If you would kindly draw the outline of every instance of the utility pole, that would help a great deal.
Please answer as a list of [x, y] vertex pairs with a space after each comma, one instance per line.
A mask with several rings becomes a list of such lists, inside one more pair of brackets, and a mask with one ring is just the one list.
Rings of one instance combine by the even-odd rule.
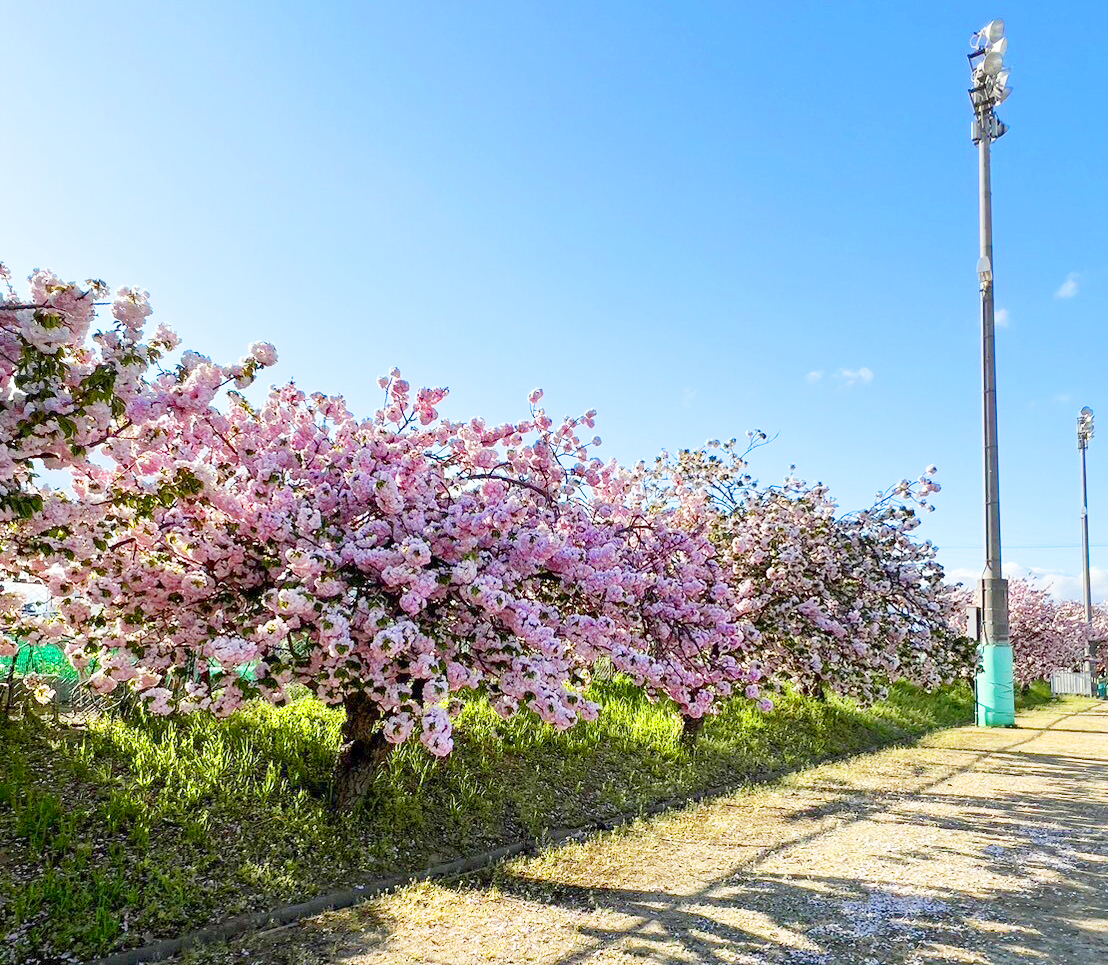
[[1091, 682], [1095, 679], [1096, 645], [1092, 638], [1092, 612], [1088, 523], [1086, 468], [1086, 450], [1094, 433], [1093, 412], [1088, 406], [1081, 408], [1078, 421], [1078, 445], [1081, 457], [1082, 517], [1083, 591], [1084, 615], [1088, 631], [1085, 660], [1085, 670]]
[[995, 115], [995, 108], [1011, 93], [1006, 84], [1009, 71], [1003, 68], [1003, 56], [1007, 49], [1003, 20], [994, 20], [972, 36], [973, 53], [969, 55], [972, 83], [969, 93], [974, 114], [970, 137], [978, 148], [980, 253], [977, 268], [981, 298], [985, 511], [985, 568], [980, 588], [981, 602], [980, 668], [976, 680], [976, 721], [979, 726], [998, 727], [1015, 725], [1013, 664], [1009, 633], [1007, 586], [1002, 573], [997, 423], [990, 147], [1008, 128]]

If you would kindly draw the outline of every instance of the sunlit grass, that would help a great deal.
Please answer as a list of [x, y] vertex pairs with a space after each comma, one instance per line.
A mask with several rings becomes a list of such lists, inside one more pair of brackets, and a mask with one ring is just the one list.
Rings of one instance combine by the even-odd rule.
[[0, 728], [0, 932], [11, 937], [0, 954], [0, 961], [33, 962], [68, 952], [86, 958], [252, 910], [304, 898], [378, 875], [419, 868], [560, 828], [579, 826], [699, 790], [740, 783], [970, 720], [973, 696], [963, 687], [929, 695], [898, 685], [887, 701], [869, 708], [836, 699], [820, 702], [785, 695], [767, 716], [738, 701], [707, 723], [694, 750], [683, 745], [673, 707], [648, 701], [633, 686], [618, 679], [596, 687], [604, 708], [599, 720], [562, 734], [523, 715], [503, 722], [482, 699], [470, 700], [457, 724], [455, 753], [440, 762], [413, 745], [397, 750], [377, 779], [361, 814], [338, 817], [327, 808], [330, 772], [338, 742], [340, 713], [307, 696], [282, 709], [255, 703], [226, 720], [100, 719], [86, 731], [45, 729], [33, 720]]

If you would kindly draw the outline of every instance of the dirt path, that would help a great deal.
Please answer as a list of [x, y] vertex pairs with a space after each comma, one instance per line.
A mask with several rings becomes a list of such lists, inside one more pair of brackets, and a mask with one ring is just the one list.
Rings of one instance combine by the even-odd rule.
[[949, 962], [1081, 965], [1108, 962], [1108, 704], [1077, 699], [1020, 716], [1017, 731], [964, 728], [941, 732], [915, 747], [893, 749], [809, 770], [780, 784], [739, 794], [504, 867], [489, 881], [448, 886], [420, 885], [345, 913], [328, 915], [221, 952], [209, 951], [195, 959], [363, 965], [391, 963], [587, 965], [709, 963], [836, 965]]

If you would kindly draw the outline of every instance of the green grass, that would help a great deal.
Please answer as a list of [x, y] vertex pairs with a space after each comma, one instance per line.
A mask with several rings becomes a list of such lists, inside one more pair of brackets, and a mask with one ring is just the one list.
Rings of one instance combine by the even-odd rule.
[[1051, 695], [1050, 684], [1046, 681], [1039, 681], [1030, 685], [1026, 692], [1017, 696], [1017, 708], [1025, 710], [1049, 703], [1056, 698]]
[[399, 749], [376, 780], [365, 809], [356, 816], [336, 816], [327, 809], [329, 774], [337, 746], [340, 714], [307, 697], [283, 708], [253, 704], [227, 720], [98, 720], [87, 731], [48, 729], [33, 719], [0, 727], [0, 935], [11, 936], [0, 951], [0, 962], [50, 961], [66, 951], [82, 959], [195, 928], [242, 912], [302, 899], [376, 875], [411, 870], [565, 827], [579, 826], [702, 789], [740, 783], [970, 721], [973, 698], [964, 686], [929, 695], [899, 684], [886, 702], [867, 708], [835, 698], [823, 703], [786, 695], [769, 716], [736, 702], [707, 723], [693, 752], [682, 745], [673, 708], [645, 700], [633, 687], [618, 680], [596, 687], [604, 709], [599, 721], [559, 734], [527, 717], [502, 722], [481, 699], [470, 700], [457, 725], [455, 753], [439, 762], [415, 746]]

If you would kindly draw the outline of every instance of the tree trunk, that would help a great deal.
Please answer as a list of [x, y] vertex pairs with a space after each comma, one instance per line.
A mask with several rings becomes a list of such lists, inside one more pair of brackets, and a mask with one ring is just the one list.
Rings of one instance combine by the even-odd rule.
[[682, 716], [682, 724], [681, 743], [690, 751], [696, 744], [700, 733], [705, 722], [705, 718], [703, 716], [696, 718], [686, 716]]
[[819, 702], [826, 702], [826, 695], [822, 685], [818, 682], [810, 682], [800, 686], [799, 691], [802, 696]]
[[3, 715], [5, 720], [10, 719], [10, 713], [14, 695], [15, 677], [15, 672], [18, 653], [12, 655], [12, 662], [10, 666], [6, 685], [4, 709]]
[[377, 725], [380, 718], [371, 700], [362, 693], [350, 693], [344, 700], [346, 715], [342, 730], [342, 742], [336, 763], [333, 780], [335, 809], [343, 813], [351, 813], [361, 805], [377, 773], [386, 759], [391, 748]]

